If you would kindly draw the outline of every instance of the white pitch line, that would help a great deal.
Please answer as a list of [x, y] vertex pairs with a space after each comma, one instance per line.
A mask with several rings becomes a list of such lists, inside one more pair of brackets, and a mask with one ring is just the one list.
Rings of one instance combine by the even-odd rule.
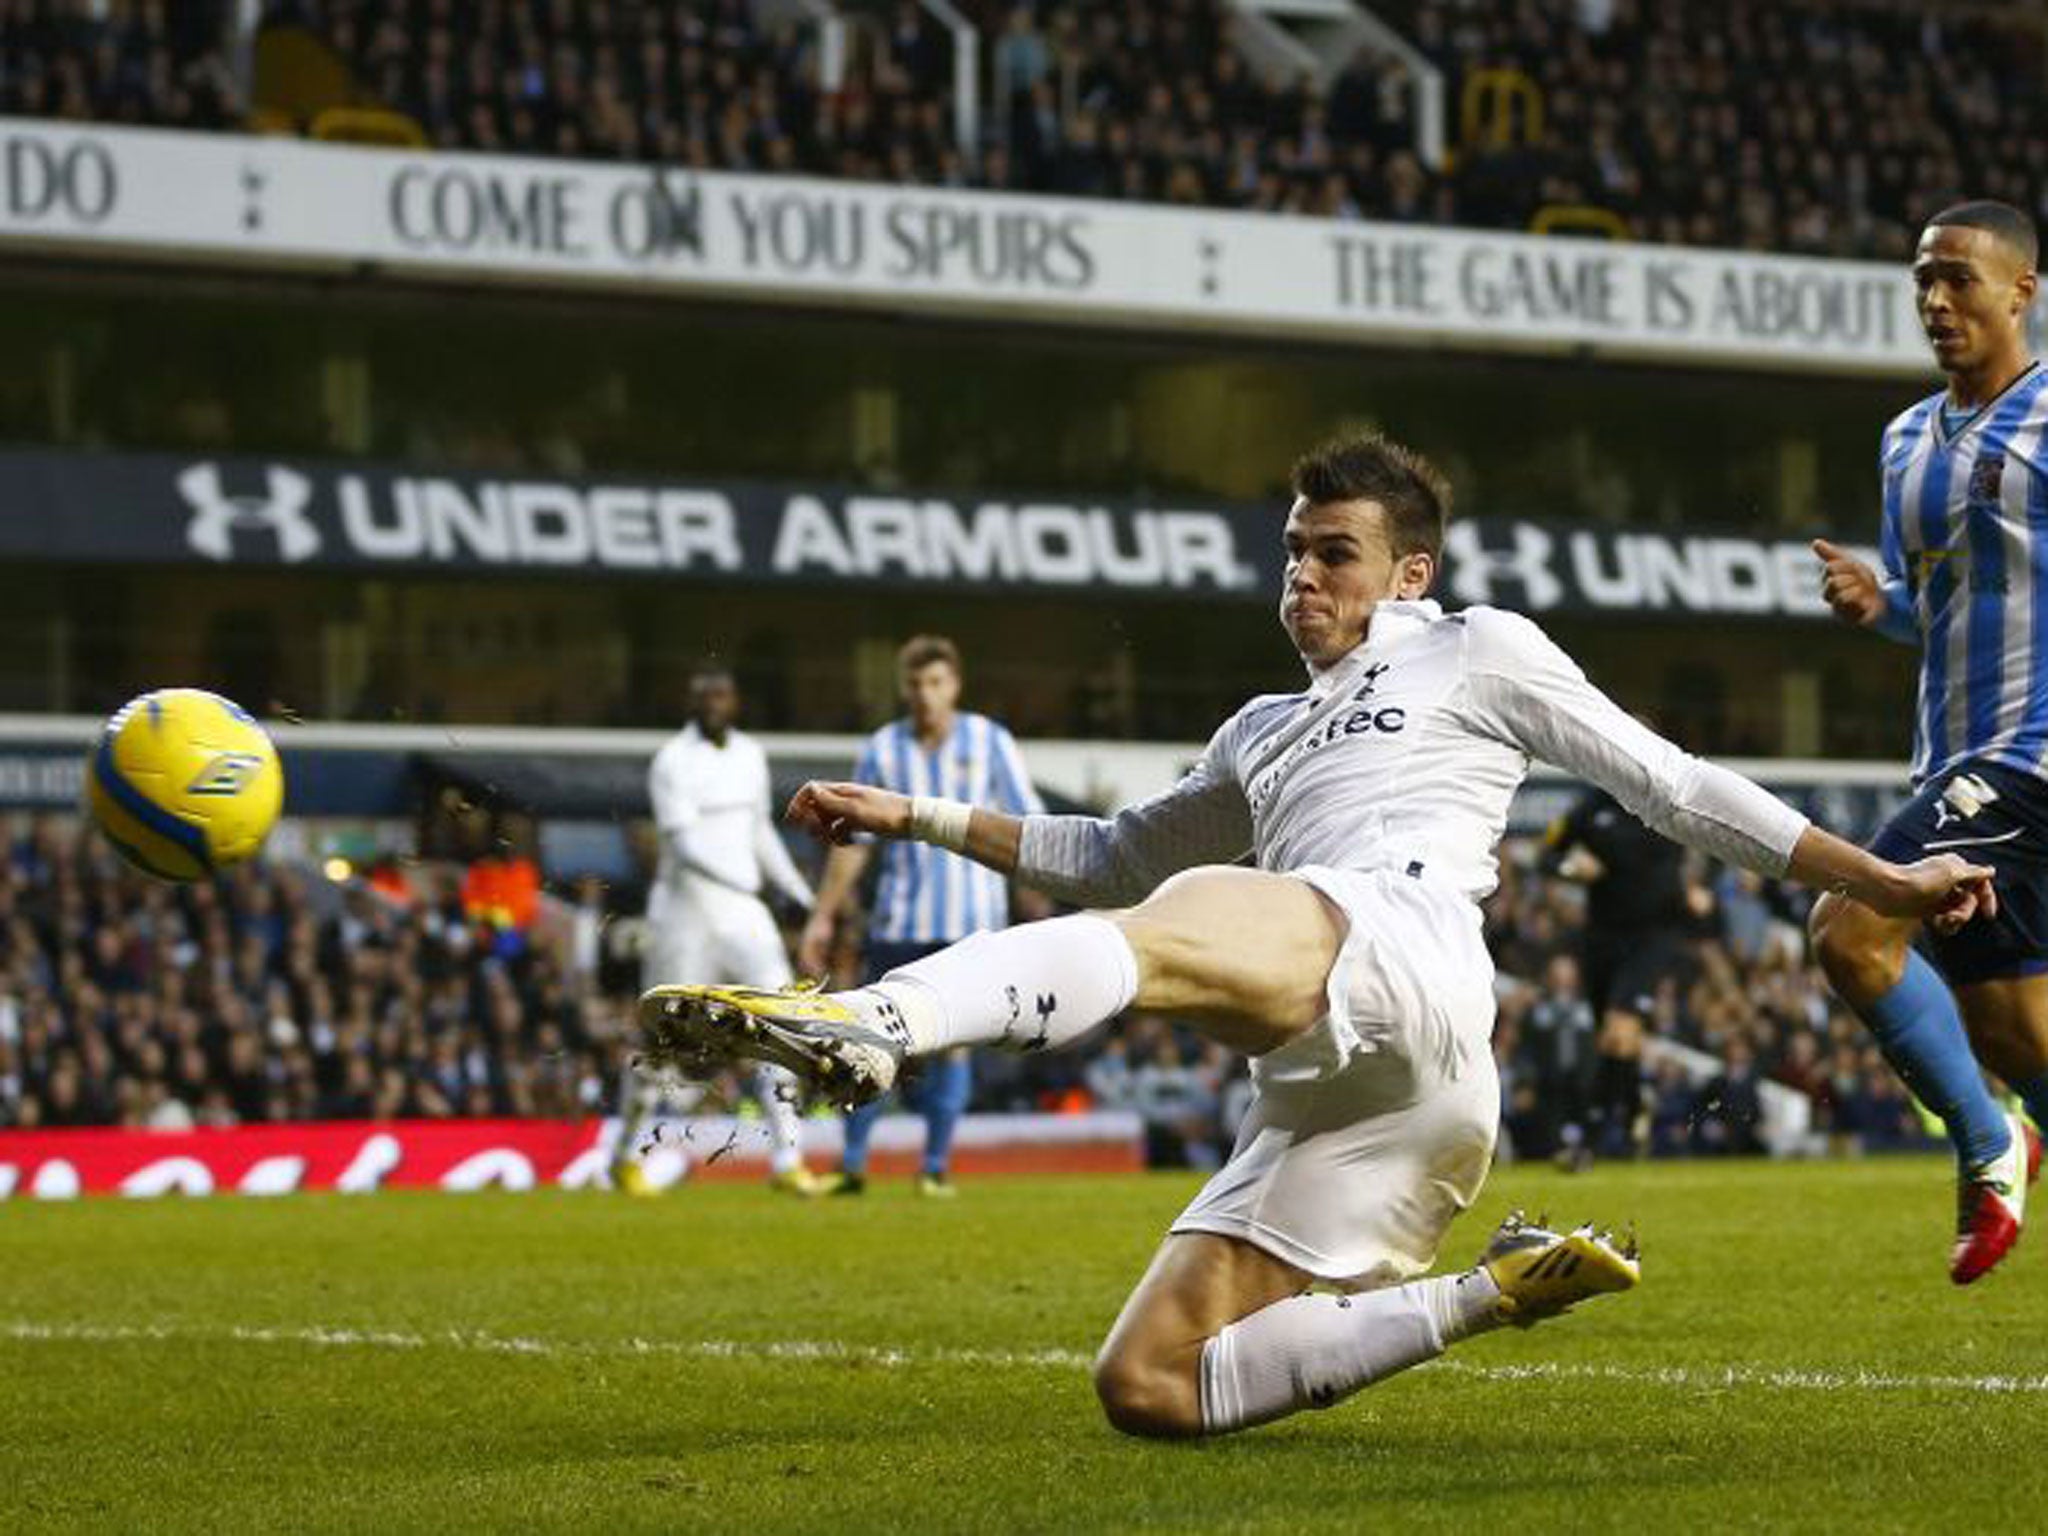
[[11, 1320], [0, 1323], [0, 1340], [67, 1343], [212, 1342], [301, 1345], [319, 1348], [365, 1348], [410, 1351], [444, 1348], [480, 1353], [540, 1357], [618, 1357], [665, 1356], [704, 1359], [842, 1361], [893, 1368], [928, 1365], [1071, 1369], [1087, 1367], [1092, 1357], [1079, 1352], [1055, 1349], [1020, 1351], [943, 1348], [907, 1349], [810, 1340], [759, 1341], [646, 1339], [566, 1340], [455, 1330], [425, 1333], [331, 1327], [112, 1325]]
[[[333, 1327], [118, 1325], [0, 1320], [0, 1340], [30, 1343], [220, 1342], [412, 1351], [439, 1349], [527, 1357], [663, 1357], [691, 1359], [844, 1362], [893, 1369], [933, 1365], [1078, 1371], [1092, 1362], [1086, 1353], [1055, 1348], [1011, 1351], [936, 1347], [895, 1348], [822, 1340], [553, 1339], [458, 1330], [428, 1333]], [[2001, 1395], [2048, 1395], [2048, 1374], [1923, 1374], [1731, 1365], [1722, 1367], [1640, 1367], [1552, 1362], [1494, 1365], [1441, 1359], [1420, 1369], [1487, 1381], [1603, 1382], [1694, 1391], [1753, 1389], [1772, 1391], [1861, 1392], [1936, 1390]]]

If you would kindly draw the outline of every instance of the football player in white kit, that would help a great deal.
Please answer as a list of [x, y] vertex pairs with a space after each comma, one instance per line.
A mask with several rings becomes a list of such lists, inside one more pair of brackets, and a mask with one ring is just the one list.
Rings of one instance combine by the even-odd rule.
[[1492, 976], [1477, 903], [1496, 883], [1494, 852], [1516, 787], [1538, 757], [1604, 786], [1636, 816], [1713, 856], [1849, 894], [1883, 912], [1924, 914], [1947, 929], [1996, 904], [1985, 871], [1948, 854], [1897, 867], [1826, 833], [1747, 779], [1689, 755], [1629, 717], [1527, 618], [1481, 606], [1448, 616], [1425, 597], [1437, 570], [1449, 490], [1426, 460], [1375, 435], [1329, 443], [1295, 465], [1280, 618], [1310, 674], [1301, 693], [1256, 698], [1225, 723], [1179, 785], [1111, 818], [1010, 815], [852, 785], [809, 783], [791, 803], [790, 816], [832, 841], [863, 831], [939, 843], [1098, 910], [974, 937], [847, 994], [661, 987], [642, 1000], [641, 1027], [652, 1054], [694, 1072], [740, 1056], [785, 1062], [843, 1100], [887, 1086], [902, 1058], [969, 1042], [1057, 1048], [1135, 1005], [1175, 1016], [1252, 1058], [1256, 1095], [1230, 1159], [1174, 1223], [1101, 1348], [1094, 1379], [1109, 1420], [1124, 1431], [1164, 1437], [1225, 1433], [1333, 1402], [1502, 1322], [1528, 1324], [1639, 1278], [1635, 1257], [1589, 1227], [1557, 1234], [1510, 1217], [1471, 1269], [1423, 1280], [1449, 1222], [1475, 1198], [1489, 1166], [1499, 1115]]
[[[652, 987], [690, 977], [715, 976], [761, 988], [785, 987], [793, 977], [782, 936], [762, 895], [765, 883], [808, 912], [813, 894], [788, 853], [772, 818], [769, 767], [759, 743], [735, 727], [741, 700], [731, 671], [708, 663], [690, 676], [690, 723], [659, 750], [650, 768], [649, 789], [660, 847], [659, 864], [648, 898], [642, 985]], [[777, 1189], [809, 1196], [820, 1188], [800, 1158], [798, 1084], [786, 1069], [763, 1063], [752, 1077], [772, 1138], [771, 1183]], [[648, 1192], [634, 1155], [639, 1129], [665, 1094], [658, 1077], [629, 1069], [622, 1093], [622, 1121], [613, 1165], [614, 1183], [631, 1193]]]

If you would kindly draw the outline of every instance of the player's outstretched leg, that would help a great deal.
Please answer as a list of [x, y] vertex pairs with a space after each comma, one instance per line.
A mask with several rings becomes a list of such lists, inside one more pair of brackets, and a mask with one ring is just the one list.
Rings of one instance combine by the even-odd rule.
[[1131, 1312], [1157, 1303], [1142, 1286], [1097, 1363], [1096, 1385], [1107, 1415], [1116, 1427], [1141, 1436], [1174, 1438], [1228, 1433], [1277, 1420], [1305, 1409], [1328, 1407], [1378, 1381], [1436, 1357], [1457, 1342], [1510, 1323], [1528, 1327], [1594, 1296], [1631, 1289], [1640, 1279], [1637, 1255], [1589, 1226], [1560, 1234], [1515, 1215], [1506, 1219], [1472, 1269], [1356, 1294], [1303, 1293], [1278, 1299], [1220, 1328], [1201, 1344], [1191, 1391], [1166, 1360], [1146, 1357], [1147, 1322]]
[[1341, 913], [1311, 886], [1290, 878], [1241, 869], [1202, 869], [1174, 878], [1137, 908], [1111, 915], [1081, 914], [973, 936], [850, 992], [827, 994], [799, 987], [773, 990], [728, 986], [659, 986], [644, 994], [638, 1015], [647, 1059], [700, 1078], [743, 1058], [785, 1066], [842, 1104], [860, 1104], [890, 1089], [902, 1058], [983, 1044], [1030, 1050], [1068, 1046], [1136, 1003], [1173, 1012], [1226, 1045], [1256, 1055], [1284, 1044], [1315, 1024], [1327, 1008], [1323, 989], [1346, 929]]
[[2027, 1180], [2028, 1142], [1988, 1092], [1953, 992], [1926, 958], [1909, 946], [1913, 926], [1885, 918], [1832, 893], [1817, 903], [1810, 923], [1820, 963], [1835, 991], [1866, 1023], [1888, 1062], [1918, 1099], [1943, 1120], [1958, 1158], [1958, 1227], [1950, 1261], [1951, 1279], [1967, 1285], [1993, 1269], [2019, 1239]]

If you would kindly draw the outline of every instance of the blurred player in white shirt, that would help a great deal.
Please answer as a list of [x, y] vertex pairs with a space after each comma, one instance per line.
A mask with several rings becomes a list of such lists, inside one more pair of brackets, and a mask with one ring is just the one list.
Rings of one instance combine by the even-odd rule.
[[[710, 975], [757, 987], [784, 987], [793, 976], [780, 931], [762, 893], [771, 886], [792, 904], [808, 912], [813, 894], [793, 862], [774, 823], [767, 757], [756, 741], [734, 727], [741, 703], [735, 677], [722, 666], [702, 665], [690, 680], [691, 721], [658, 752], [650, 769], [649, 789], [660, 848], [658, 870], [649, 891], [643, 973], [645, 987]], [[800, 1159], [798, 1085], [785, 1069], [763, 1064], [753, 1074], [754, 1087], [772, 1135], [772, 1184], [799, 1195], [815, 1193], [818, 1186]], [[630, 1069], [622, 1096], [622, 1121], [613, 1173], [619, 1187], [638, 1194], [646, 1189], [633, 1156], [639, 1129], [664, 1096], [659, 1082]]]
[[1219, 729], [1197, 765], [1173, 788], [1114, 817], [1018, 816], [853, 784], [806, 784], [789, 814], [835, 843], [861, 832], [938, 843], [1095, 910], [971, 938], [852, 992], [828, 995], [684, 986], [643, 998], [641, 1020], [651, 1055], [693, 1072], [739, 1058], [779, 1060], [845, 1100], [887, 1089], [903, 1059], [985, 1041], [1027, 1050], [1071, 1045], [1132, 1006], [1165, 1013], [1252, 1057], [1255, 1095], [1230, 1158], [1174, 1223], [1097, 1356], [1096, 1389], [1112, 1424], [1148, 1436], [1218, 1435], [1332, 1403], [1503, 1323], [1529, 1324], [1638, 1279], [1635, 1257], [1590, 1228], [1554, 1233], [1510, 1217], [1469, 1270], [1423, 1279], [1449, 1226], [1484, 1183], [1499, 1122], [1492, 974], [1478, 903], [1496, 882], [1495, 850], [1515, 791], [1537, 757], [1591, 780], [1668, 836], [1728, 860], [1952, 927], [1995, 904], [1987, 870], [1946, 854], [1901, 868], [1831, 836], [1745, 778], [1687, 754], [1631, 719], [1528, 619], [1482, 606], [1449, 616], [1427, 599], [1442, 545], [1450, 491], [1425, 459], [1369, 435], [1330, 443], [1295, 466], [1279, 617], [1310, 675], [1303, 691], [1253, 699]]

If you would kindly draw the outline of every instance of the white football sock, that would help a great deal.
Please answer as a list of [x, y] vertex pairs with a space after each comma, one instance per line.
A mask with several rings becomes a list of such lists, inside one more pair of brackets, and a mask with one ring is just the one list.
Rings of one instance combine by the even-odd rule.
[[1284, 1299], [1225, 1327], [1205, 1344], [1199, 1368], [1200, 1400], [1205, 1434], [1219, 1434], [1266, 1423], [1305, 1408], [1327, 1408], [1369, 1384], [1433, 1358], [1457, 1340], [1497, 1325], [1498, 1288], [1483, 1268], [1353, 1295], [1310, 1294]]
[[1137, 992], [1137, 960], [1120, 929], [1107, 919], [1082, 913], [976, 935], [889, 973], [876, 984], [842, 997], [864, 1016], [894, 1011], [910, 1054], [931, 1054], [958, 1046], [993, 1044], [1024, 1050], [1064, 1047], [1124, 1011]]
[[795, 1078], [785, 1069], [777, 1066], [764, 1065], [757, 1071], [754, 1087], [771, 1133], [771, 1171], [779, 1175], [800, 1165], [800, 1118], [797, 1106], [798, 1088]]

